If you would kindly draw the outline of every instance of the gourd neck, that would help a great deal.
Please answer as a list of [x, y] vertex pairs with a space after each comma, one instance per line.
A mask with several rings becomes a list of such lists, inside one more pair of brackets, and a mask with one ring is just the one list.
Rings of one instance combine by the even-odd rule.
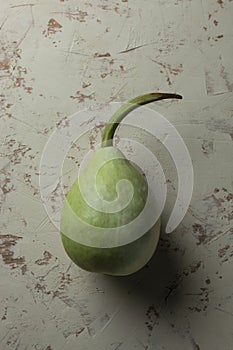
[[120, 107], [112, 116], [109, 121], [107, 125], [105, 126], [104, 131], [102, 138], [102, 145], [100, 146], [104, 147], [113, 146], [113, 140], [115, 132], [117, 128], [120, 123], [130, 112], [139, 107], [146, 104], [160, 100], [167, 99], [182, 99], [182, 96], [178, 94], [170, 93], [162, 93], [156, 92], [158, 93], [151, 93], [142, 95], [132, 99], [127, 102]]

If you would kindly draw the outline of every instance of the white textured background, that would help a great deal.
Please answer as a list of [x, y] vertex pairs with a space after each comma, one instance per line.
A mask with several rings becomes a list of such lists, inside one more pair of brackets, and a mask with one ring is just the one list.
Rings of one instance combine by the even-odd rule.
[[[88, 349], [111, 350], [231, 350], [233, 346], [233, 148], [233, 0], [108, 0], [79, 1], [69, 0], [14, 0], [0, 0], [0, 128], [1, 132], [0, 177], [1, 224], [0, 245], [1, 264], [0, 295], [0, 350], [83, 350]], [[69, 115], [86, 106], [97, 107], [115, 101], [124, 101], [139, 94], [156, 90], [178, 92], [185, 96], [182, 102], [163, 101], [152, 106], [174, 124], [186, 143], [193, 161], [195, 180], [192, 203], [184, 220], [172, 235], [162, 235], [158, 251], [148, 265], [138, 273], [126, 278], [115, 278], [84, 272], [70, 262], [63, 250], [58, 233], [48, 218], [40, 198], [38, 178], [40, 157], [45, 144], [54, 127], [64, 126]], [[168, 177], [170, 202], [174, 202], [177, 183], [172, 163], [165, 156], [164, 163]], [[89, 150], [101, 136], [99, 129], [84, 140], [84, 150]], [[71, 170], [79, 163], [79, 150], [73, 149], [67, 163]]]

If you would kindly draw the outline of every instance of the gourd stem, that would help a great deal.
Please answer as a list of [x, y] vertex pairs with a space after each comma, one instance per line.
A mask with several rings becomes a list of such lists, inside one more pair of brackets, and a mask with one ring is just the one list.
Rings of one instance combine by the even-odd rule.
[[130, 100], [124, 104], [113, 114], [105, 128], [104, 131], [102, 138], [102, 147], [106, 147], [114, 145], [113, 144], [113, 140], [114, 134], [119, 124], [130, 112], [139, 107], [146, 104], [160, 100], [165, 99], [175, 98], [176, 99], [182, 99], [182, 96], [178, 94], [168, 93], [150, 93], [148, 94], [142, 95], [137, 97]]

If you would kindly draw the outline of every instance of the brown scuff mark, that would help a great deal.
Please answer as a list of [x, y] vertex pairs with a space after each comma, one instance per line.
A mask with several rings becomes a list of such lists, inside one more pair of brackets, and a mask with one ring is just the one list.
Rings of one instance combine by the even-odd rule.
[[149, 306], [146, 312], [146, 320], [145, 324], [147, 329], [147, 341], [144, 347], [145, 350], [148, 350], [150, 345], [150, 339], [152, 335], [154, 329], [159, 323], [160, 316], [156, 309], [155, 310], [155, 306], [153, 304]]
[[177, 273], [174, 280], [166, 287], [168, 290], [168, 291], [164, 298], [165, 304], [167, 305], [169, 297], [173, 294], [174, 290], [175, 292], [181, 283], [182, 283], [184, 276], [183, 274], [179, 274]]
[[93, 7], [93, 4], [89, 2], [85, 2], [85, 5], [89, 7]]
[[172, 79], [171, 78], [172, 74], [174, 76], [176, 76], [182, 73], [183, 71], [183, 65], [181, 64], [175, 67], [172, 67], [171, 64], [167, 63], [160, 62], [156, 60], [152, 59], [151, 60], [161, 67], [160, 73], [163, 74], [165, 74], [168, 85], [172, 85], [173, 83]]
[[233, 218], [233, 212], [232, 208], [233, 202], [233, 193], [224, 188], [221, 189], [215, 188], [213, 194], [204, 198], [203, 201], [207, 202], [207, 210], [208, 214], [212, 217], [218, 217], [216, 218], [226, 219], [229, 223]]
[[195, 222], [192, 226], [194, 234], [197, 234], [198, 242], [197, 244], [199, 245], [203, 243], [207, 240], [208, 237], [207, 237], [205, 228], [200, 224], [196, 223]]
[[206, 85], [207, 95], [214, 95], [215, 93], [215, 83], [210, 71], [206, 70], [205, 73], [205, 79]]
[[77, 338], [86, 328], [84, 327], [83, 327], [79, 328], [79, 329], [75, 331], [71, 330], [63, 331], [62, 333], [65, 339], [69, 337], [70, 336], [75, 336]]
[[104, 10], [111, 10], [112, 8], [107, 5], [98, 5], [98, 7]]
[[8, 308], [6, 306], [4, 309], [4, 313], [1, 319], [4, 321], [5, 319], [6, 321], [7, 316], [7, 312]]
[[102, 58], [111, 57], [111, 54], [109, 52], [105, 53], [100, 53], [96, 52], [94, 55], [94, 58]]
[[199, 261], [198, 262], [191, 265], [186, 269], [185, 269], [183, 273], [186, 277], [187, 276], [191, 273], [192, 274], [197, 272], [202, 265], [202, 261], [201, 260]]
[[221, 35], [217, 35], [216, 37], [208, 37], [208, 41], [212, 40], [217, 41], [220, 39], [221, 39], [225, 36], [223, 34], [219, 34]]
[[89, 327], [92, 322], [93, 322], [93, 318], [92, 318], [90, 313], [88, 309], [87, 299], [86, 301], [86, 299], [78, 301], [80, 302], [78, 306], [80, 315], [89, 335], [92, 336], [93, 336], [90, 328]]
[[84, 89], [92, 85], [90, 84], [92, 83], [87, 83], [83, 82], [82, 87]]
[[52, 298], [57, 298], [66, 304], [67, 306], [72, 307], [77, 306], [77, 305], [76, 301], [67, 296], [66, 292], [70, 284], [72, 283], [73, 279], [72, 279], [70, 274], [66, 272], [64, 273], [62, 273], [60, 278], [58, 282], [58, 288], [54, 291], [53, 289], [52, 294]]
[[147, 321], [145, 323], [149, 331], [152, 331], [154, 326], [159, 323], [158, 320], [160, 317], [159, 313], [156, 310], [154, 305], [150, 305], [147, 310], [146, 313]]
[[25, 155], [31, 148], [27, 147], [27, 146], [20, 143], [18, 143], [13, 139], [7, 140], [7, 136], [2, 151], [8, 161], [6, 165], [1, 168], [0, 190], [0, 194], [1, 196], [3, 201], [5, 200], [7, 195], [16, 189], [15, 188], [14, 186], [11, 182], [12, 177], [12, 173], [14, 170], [14, 166], [21, 163], [21, 161]]
[[[226, 245], [218, 250], [218, 256], [222, 264], [223, 263], [228, 262], [233, 256], [233, 249], [229, 249], [231, 248], [229, 244]], [[232, 231], [233, 233], [233, 230]]]
[[188, 268], [184, 269], [184, 271], [180, 273], [176, 273], [174, 280], [166, 287], [168, 289], [168, 293], [166, 295], [164, 299], [165, 303], [167, 304], [169, 298], [173, 293], [173, 292], [177, 290], [177, 289], [183, 281], [185, 277], [189, 276], [189, 275], [197, 272], [202, 265], [203, 267], [203, 263], [200, 259], [200, 261], [196, 262], [193, 264], [188, 266]]
[[224, 247], [219, 249], [218, 252], [218, 257], [220, 258], [225, 257], [225, 256], [227, 252], [230, 247], [230, 245], [228, 245], [224, 246]]
[[114, 68], [114, 60], [110, 60], [112, 61], [105, 61], [103, 67], [101, 69], [102, 73], [100, 75], [102, 79], [107, 78], [105, 77], [116, 75], [120, 73], [125, 73], [126, 71], [123, 65], [118, 66], [120, 67]]
[[[198, 312], [198, 313], [206, 311], [207, 307], [208, 309], [209, 301], [209, 288], [207, 287], [201, 287], [200, 290], [200, 292], [196, 293], [191, 293], [185, 294], [191, 296], [194, 301], [196, 305], [192, 306], [189, 306], [188, 309], [194, 312]], [[195, 302], [194, 297], [197, 297], [197, 299]], [[207, 285], [209, 285], [208, 282]]]
[[105, 122], [100, 122], [99, 124], [95, 125], [94, 130], [96, 130], [100, 129], [102, 131], [104, 127], [105, 127], [107, 123]]
[[[128, 13], [129, 9], [124, 7], [119, 7], [119, 3], [117, 3], [112, 6], [112, 7], [108, 5], [101, 5], [103, 4], [96, 6], [99, 8], [105, 11], [113, 11], [120, 15], [121, 16]], [[124, 2], [128, 2], [126, 1], [121, 1]]]
[[90, 147], [93, 151], [95, 149], [95, 145], [94, 147], [96, 139], [94, 136], [95, 135], [90, 135], [89, 137], [89, 141]]
[[[32, 180], [32, 176], [31, 174], [25, 173], [23, 176], [24, 183], [28, 185], [31, 189], [33, 192], [33, 194], [34, 196], [38, 194], [39, 192], [38, 188], [34, 185], [33, 186]], [[27, 223], [25, 219], [22, 219], [25, 226], [27, 226]], [[30, 161], [31, 160], [35, 158], [36, 157], [30, 156], [29, 157]], [[39, 176], [39, 174], [40, 173], [36, 172], [32, 175], [36, 175]], [[30, 170], [32, 168], [31, 164], [30, 166]], [[36, 170], [35, 166], [34, 169], [35, 170]]]
[[227, 201], [233, 201], [233, 193], [228, 193], [225, 198], [226, 198]]
[[27, 70], [26, 68], [21, 66], [17, 66], [16, 69], [17, 73], [18, 73], [14, 81], [14, 85], [13, 87], [17, 88], [21, 87], [24, 88], [25, 91], [30, 94], [32, 93], [32, 87], [28, 87], [26, 86], [25, 77], [26, 73], [27, 75]]
[[214, 14], [218, 13], [218, 10], [216, 10], [212, 13], [208, 13], [208, 20], [210, 20]]
[[22, 265], [21, 268], [22, 275], [24, 275], [28, 269], [27, 270], [27, 265], [25, 264], [26, 265]]
[[103, 129], [106, 125], [106, 123], [99, 123], [98, 125], [94, 125], [96, 126], [91, 130], [91, 134], [88, 136], [89, 140], [90, 147], [93, 151], [95, 148], [95, 144], [99, 135], [99, 131], [100, 131], [102, 136], [103, 130]]
[[3, 73], [0, 75], [0, 79], [5, 79], [5, 78], [9, 79], [12, 83], [12, 87], [17, 88], [22, 87], [27, 93], [31, 93], [32, 91], [32, 87], [28, 87], [26, 84], [25, 77], [27, 74], [27, 70], [26, 68], [19, 65], [18, 62], [21, 58], [21, 51], [18, 47], [18, 44], [15, 42], [11, 43], [2, 45], [1, 48], [3, 58], [0, 61], [0, 73]]
[[211, 140], [203, 140], [201, 147], [203, 152], [206, 156], [208, 156], [213, 153], [213, 148], [214, 142]]
[[41, 292], [43, 294], [50, 295], [51, 293], [51, 291], [47, 291], [46, 285], [44, 285], [40, 283], [36, 283], [35, 288], [36, 292], [39, 293]]
[[199, 345], [196, 343], [195, 339], [191, 336], [192, 350], [201, 350]]
[[215, 194], [211, 194], [213, 195], [208, 196], [203, 199], [203, 201], [208, 201], [212, 200], [214, 204], [218, 207], [222, 206], [222, 204], [226, 201], [222, 198], [217, 198]]
[[[31, 147], [28, 146], [19, 142], [16, 145], [16, 140], [12, 139], [10, 139], [10, 140], [6, 142], [6, 146], [8, 146], [9, 150], [7, 157], [13, 165], [20, 164], [21, 162], [21, 161], [27, 152], [31, 151]], [[13, 146], [15, 146], [14, 150], [13, 147]]]
[[52, 346], [50, 345], [48, 345], [45, 350], [53, 350]]
[[78, 331], [75, 332], [75, 336], [78, 337], [85, 329], [85, 327], [81, 327]]
[[233, 83], [231, 82], [230, 81], [228, 72], [226, 72], [226, 70], [225, 66], [222, 65], [221, 68], [220, 72], [220, 76], [222, 77], [225, 82], [227, 88], [229, 92], [233, 92]]
[[111, 77], [112, 73], [112, 72], [108, 73], [103, 73], [100, 75], [102, 79], [106, 78], [109, 74]]
[[[68, 118], [65, 116], [65, 117], [60, 120], [60, 121], [56, 123], [56, 126], [59, 128], [65, 128], [70, 126], [70, 122]], [[59, 114], [58, 115], [59, 117]]]
[[66, 11], [52, 12], [50, 13], [57, 14], [62, 14], [70, 20], [76, 20], [82, 23], [86, 22], [86, 18], [88, 15], [89, 14], [85, 11], [80, 10], [78, 7], [75, 11]]
[[44, 30], [43, 33], [45, 36], [45, 37], [49, 37], [47, 36], [52, 35], [62, 31], [63, 26], [53, 18], [51, 18], [48, 23], [47, 26], [47, 30]]
[[12, 103], [8, 103], [8, 102], [5, 95], [4, 94], [0, 94], [0, 118], [2, 117], [6, 117], [11, 118], [12, 116], [11, 112], [10, 114], [9, 111], [9, 110], [13, 105]]
[[12, 247], [16, 245], [18, 241], [22, 239], [23, 237], [10, 234], [1, 234], [0, 237], [1, 242], [0, 245], [0, 254], [2, 257], [3, 261], [5, 265], [9, 265], [11, 269], [21, 268], [22, 274], [24, 274], [26, 270], [25, 257], [23, 256], [15, 258], [14, 255], [14, 251], [12, 251]]
[[81, 103], [86, 101], [84, 100], [95, 100], [95, 94], [94, 92], [88, 95], [86, 94], [81, 93], [80, 91], [77, 91], [75, 95], [71, 95], [70, 98], [75, 99], [76, 99]]
[[[220, 54], [219, 59], [219, 66], [216, 66], [213, 71], [213, 70], [209, 70], [208, 66], [205, 70], [205, 77], [207, 93], [209, 95], [214, 95], [221, 94], [228, 91], [229, 92], [233, 92], [233, 81], [232, 83], [230, 76], [229, 78], [229, 73], [226, 69], [226, 68], [222, 59], [222, 57]], [[216, 79], [212, 72], [215, 72], [216, 74], [216, 70], [220, 79], [221, 77], [225, 85], [226, 86], [219, 91], [216, 91]], [[216, 41], [224, 37], [221, 35], [216, 36], [218, 37], [212, 38], [212, 39]]]
[[217, 2], [220, 6], [221, 8], [225, 7], [223, 5], [223, 0], [217, 0]]
[[61, 29], [63, 26], [53, 18], [51, 18], [48, 23], [48, 34], [54, 34], [58, 31], [61, 31]]
[[40, 266], [44, 265], [48, 265], [51, 258], [52, 258], [52, 254], [48, 251], [44, 251], [43, 256], [43, 258], [36, 260], [35, 263], [36, 264]]
[[8, 58], [5, 54], [5, 57], [1, 60], [0, 61], [0, 70], [4, 71], [8, 73], [9, 73], [10, 65], [10, 61], [9, 56]]
[[6, 195], [11, 192], [15, 190], [15, 188], [13, 184], [11, 184], [11, 181], [9, 177], [6, 177], [2, 182], [0, 187], [1, 187], [2, 192], [5, 196]]
[[[230, 135], [233, 133], [233, 129], [231, 121], [233, 116], [233, 115], [231, 112], [228, 116], [223, 119], [214, 120], [213, 118], [210, 119], [204, 123], [205, 126], [208, 130], [216, 132], [216, 130], [220, 131], [220, 132], [225, 134]], [[213, 95], [218, 93], [216, 92], [217, 93], [213, 93]]]

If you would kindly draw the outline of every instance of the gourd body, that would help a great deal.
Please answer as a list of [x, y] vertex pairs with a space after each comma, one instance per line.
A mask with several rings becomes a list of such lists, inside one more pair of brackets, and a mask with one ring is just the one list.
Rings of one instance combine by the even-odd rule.
[[[84, 269], [89, 271], [115, 275], [127, 275], [135, 272], [144, 266], [152, 256], [156, 248], [158, 242], [160, 229], [160, 220], [147, 232], [140, 237], [133, 240], [134, 232], [126, 232], [127, 236], [133, 237], [129, 243], [117, 245], [116, 239], [118, 230], [127, 225], [127, 230], [130, 230], [130, 223], [137, 218], [144, 209], [148, 196], [148, 187], [146, 179], [142, 172], [126, 159], [120, 150], [112, 146], [101, 148], [96, 151], [85, 169], [80, 175], [71, 188], [67, 196], [63, 211], [61, 223], [61, 232], [63, 245], [68, 255], [74, 263]], [[101, 244], [102, 238], [100, 229], [109, 230], [107, 248], [104, 243], [102, 248]], [[83, 235], [93, 235], [93, 239], [90, 237], [88, 245], [83, 243], [82, 239]], [[108, 211], [108, 202], [110, 206], [114, 201], [117, 202], [116, 211], [112, 210]], [[93, 234], [93, 232], [98, 230], [98, 234]], [[111, 246], [111, 240], [113, 240], [113, 246]], [[114, 236], [111, 235], [114, 230]]]

